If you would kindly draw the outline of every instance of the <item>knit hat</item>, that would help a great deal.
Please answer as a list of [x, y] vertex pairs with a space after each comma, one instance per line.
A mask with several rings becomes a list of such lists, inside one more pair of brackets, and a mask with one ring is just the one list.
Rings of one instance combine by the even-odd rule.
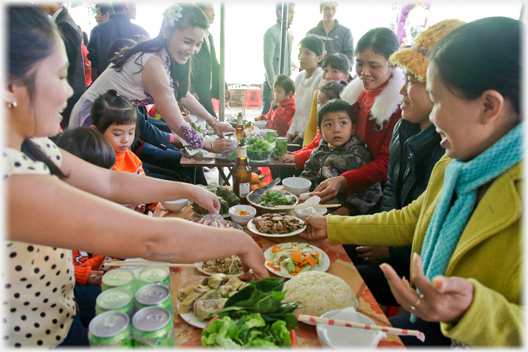
[[400, 50], [392, 54], [389, 59], [390, 65], [397, 65], [401, 67], [405, 67], [414, 74], [417, 79], [422, 82], [426, 82], [426, 73], [428, 66], [428, 57], [438, 43], [453, 30], [467, 23], [456, 19], [447, 19], [449, 20], [444, 20], [426, 29], [418, 35], [412, 47]]

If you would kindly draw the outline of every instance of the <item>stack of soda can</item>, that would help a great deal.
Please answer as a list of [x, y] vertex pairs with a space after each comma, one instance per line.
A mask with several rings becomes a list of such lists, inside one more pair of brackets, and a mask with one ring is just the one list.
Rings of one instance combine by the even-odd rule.
[[96, 298], [96, 317], [89, 323], [89, 340], [92, 348], [169, 348], [174, 346], [173, 327], [174, 323], [170, 273], [167, 267], [155, 265], [141, 269], [137, 278], [132, 270], [124, 269], [115, 269], [108, 272], [103, 276], [102, 285], [102, 293]]

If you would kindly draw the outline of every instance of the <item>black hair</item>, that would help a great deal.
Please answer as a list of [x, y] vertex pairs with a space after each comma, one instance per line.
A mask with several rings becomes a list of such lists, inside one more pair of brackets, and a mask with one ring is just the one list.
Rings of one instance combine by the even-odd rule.
[[329, 113], [346, 112], [350, 119], [353, 125], [357, 122], [357, 117], [354, 113], [351, 105], [347, 102], [343, 100], [339, 99], [333, 99], [324, 104], [319, 108], [318, 113], [318, 126], [321, 130], [321, 124], [324, 116]]
[[[28, 91], [30, 105], [35, 114], [38, 109], [35, 105], [36, 87], [36, 65], [51, 55], [61, 39], [60, 33], [55, 25], [40, 8], [30, 4], [9, 4], [7, 8], [7, 14], [5, 18], [8, 23], [7, 31], [8, 35], [8, 69], [7, 80], [9, 84], [25, 86]], [[21, 146], [21, 151], [33, 160], [43, 162], [49, 169], [51, 174], [63, 179], [67, 178], [57, 165], [49, 159], [47, 155], [33, 142], [29, 138], [25, 138]]]
[[132, 47], [137, 44], [137, 42], [131, 39], [125, 38], [119, 38], [112, 43], [108, 51], [108, 57], [111, 61], [116, 55], [118, 55], [122, 54], [120, 50], [128, 47]]
[[[335, 3], [333, 2], [320, 2], [320, 12], [322, 12], [325, 5], [329, 3]], [[336, 6], [338, 5], [336, 1], [335, 4], [336, 2]]]
[[[279, 11], [282, 11], [283, 2], [277, 2], [275, 12], [277, 17], [279, 15]], [[285, 4], [288, 9], [289, 9], [289, 6], [295, 6], [295, 3], [290, 1]]]
[[336, 53], [332, 54], [326, 55], [322, 62], [321, 67], [324, 68], [328, 66], [329, 65], [333, 68], [345, 73], [350, 73], [351, 67], [348, 57], [341, 53]]
[[118, 13], [124, 10], [125, 8], [126, 3], [124, 2], [113, 2], [111, 3], [113, 10], [116, 12], [114, 13]]
[[83, 160], [100, 167], [107, 169], [109, 169], [113, 167], [116, 161], [116, 154], [111, 144], [100, 132], [96, 131], [89, 127], [85, 126], [81, 126], [73, 129], [68, 129], [59, 136], [56, 143], [59, 147], [78, 157]]
[[504, 17], [489, 17], [468, 23], [455, 29], [439, 42], [429, 58], [430, 68], [433, 64], [441, 80], [450, 92], [463, 99], [472, 100], [479, 98], [487, 90], [495, 90], [511, 103], [513, 109], [519, 116], [521, 111], [521, 50], [523, 23], [517, 20]]
[[104, 134], [109, 127], [114, 124], [119, 125], [137, 124], [137, 116], [136, 109], [132, 103], [124, 96], [118, 94], [115, 89], [110, 89], [96, 98], [93, 103], [90, 113], [90, 124], [95, 126], [100, 133]]
[[384, 27], [378, 27], [370, 30], [361, 37], [358, 42], [355, 50], [353, 55], [357, 56], [361, 52], [370, 49], [375, 53], [384, 57], [388, 60], [391, 55], [398, 50], [399, 46], [398, 39], [394, 31], [388, 28]]
[[323, 94], [327, 97], [328, 100], [337, 99], [339, 99], [342, 92], [348, 83], [348, 82], [344, 80], [343, 80], [338, 81], [324, 82], [321, 84], [319, 88], [319, 92]]
[[[204, 12], [199, 7], [192, 3], [179, 3], [182, 9], [181, 12], [182, 17], [178, 21], [174, 21], [174, 26], [169, 29], [170, 35], [165, 40], [161, 29], [158, 36], [152, 39], [139, 43], [132, 47], [123, 49], [123, 54], [116, 57], [111, 61], [114, 65], [114, 69], [119, 73], [122, 69], [124, 63], [137, 53], [142, 53], [135, 61], [139, 62], [141, 56], [145, 53], [155, 53], [167, 48], [167, 42], [176, 29], [183, 31], [189, 26], [198, 27], [205, 29], [209, 29], [209, 22]], [[175, 89], [175, 93], [178, 100], [186, 96], [189, 87], [190, 75], [192, 64], [192, 55], [183, 66], [171, 59], [171, 75], [174, 81]], [[142, 68], [136, 73], [139, 73], [144, 69]]]
[[295, 84], [293, 80], [287, 76], [283, 74], [278, 74], [280, 75], [277, 75], [273, 83], [273, 87], [278, 86], [284, 89], [286, 93], [292, 92], [292, 95], [295, 94]]
[[115, 13], [112, 4], [107, 2], [98, 2], [100, 3], [96, 3], [95, 8], [99, 7], [101, 15], [103, 15], [108, 12], [110, 14], [108, 15], [113, 15]]
[[[325, 52], [325, 47], [324, 42], [320, 39], [316, 37], [312, 36], [309, 36], [302, 39], [299, 44], [299, 48], [300, 48], [304, 47], [313, 52], [318, 56], [323, 56]], [[321, 62], [317, 63], [320, 67], [321, 63]]]

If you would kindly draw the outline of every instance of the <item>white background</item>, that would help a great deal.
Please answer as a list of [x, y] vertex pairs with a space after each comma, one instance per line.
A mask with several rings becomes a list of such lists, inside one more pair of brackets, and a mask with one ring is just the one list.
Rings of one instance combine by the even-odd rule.
[[[263, 83], [264, 75], [262, 40], [265, 31], [276, 23], [275, 6], [276, 2], [267, 0], [255, 1], [225, 0], [225, 16], [225, 73], [228, 84], [238, 83], [255, 84]], [[489, 16], [505, 16], [519, 19], [522, 5], [521, 1], [495, 1], [489, 2], [432, 0], [430, 4], [428, 27], [444, 19], [455, 18], [466, 21], [470, 21]], [[355, 44], [364, 33], [375, 27], [392, 27], [396, 14], [392, 13], [393, 2], [378, 0], [338, 2], [336, 18], [341, 24], [351, 29]], [[294, 20], [291, 29], [294, 36], [293, 47], [298, 49], [298, 44], [309, 29], [316, 26], [322, 17], [319, 11], [319, 1], [296, 1]], [[175, 2], [140, 0], [137, 4], [137, 16], [133, 22], [143, 27], [153, 38], [159, 33], [163, 10]], [[89, 5], [96, 2], [85, 2], [83, 6], [76, 7], [70, 10], [74, 19], [88, 35], [96, 23]], [[214, 38], [218, 58], [220, 54], [220, 1], [214, 1], [216, 17], [210, 30]], [[292, 54], [292, 61], [297, 62], [297, 52], [295, 48]]]

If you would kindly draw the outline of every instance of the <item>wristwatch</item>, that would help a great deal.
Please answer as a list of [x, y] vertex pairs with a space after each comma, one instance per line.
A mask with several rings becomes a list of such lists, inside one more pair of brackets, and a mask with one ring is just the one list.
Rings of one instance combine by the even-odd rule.
[[209, 123], [210, 126], [214, 126], [217, 122], [216, 118], [215, 120], [214, 118], [212, 123]]

